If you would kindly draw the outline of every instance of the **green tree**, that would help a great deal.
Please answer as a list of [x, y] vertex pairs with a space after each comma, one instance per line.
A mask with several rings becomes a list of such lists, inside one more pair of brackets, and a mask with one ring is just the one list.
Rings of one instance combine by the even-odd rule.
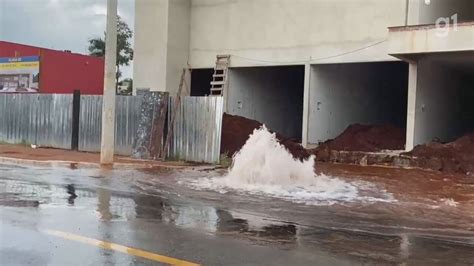
[[119, 82], [119, 86], [126, 86], [128, 87], [124, 90], [118, 92], [118, 94], [125, 95], [132, 95], [133, 81], [133, 79], [129, 78], [125, 78]]
[[[117, 26], [117, 44], [116, 75], [116, 91], [118, 90], [119, 80], [123, 74], [120, 70], [120, 66], [128, 66], [133, 59], [133, 49], [131, 45], [131, 40], [133, 36], [133, 32], [125, 22], [118, 15]], [[93, 38], [89, 39], [89, 44], [88, 51], [91, 56], [101, 57], [105, 57], [105, 37], [106, 33], [104, 31], [104, 38]]]

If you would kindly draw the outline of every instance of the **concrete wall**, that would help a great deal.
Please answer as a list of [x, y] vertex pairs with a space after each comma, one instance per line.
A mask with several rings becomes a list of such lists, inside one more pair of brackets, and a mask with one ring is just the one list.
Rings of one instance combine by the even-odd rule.
[[[168, 37], [167, 43], [168, 47], [167, 65], [166, 82], [166, 89], [173, 94], [178, 90], [182, 71], [187, 65], [189, 54], [190, 27], [191, 7], [190, 0], [169, 0], [169, 6]], [[190, 76], [187, 76], [187, 84], [189, 84]]]
[[135, 7], [136, 13], [135, 20], [134, 91], [138, 88], [148, 88], [158, 91], [169, 91], [174, 95], [178, 87], [182, 70], [188, 61], [189, 43], [190, 0], [135, 0]]
[[311, 71], [309, 99], [308, 143], [315, 144], [337, 137], [346, 128], [353, 123], [372, 124], [382, 124], [389, 123], [404, 129], [406, 121], [406, 106], [408, 79], [408, 68], [406, 64], [401, 62], [386, 62], [381, 63], [334, 64], [324, 65], [313, 65]]
[[417, 78], [415, 115], [414, 138], [414, 145], [425, 143], [434, 139], [438, 139], [442, 141], [451, 141], [463, 134], [471, 126], [466, 120], [471, 118], [462, 113], [467, 109], [461, 103], [465, 102], [462, 97], [463, 88], [467, 85], [472, 87], [465, 75], [451, 68], [432, 60], [430, 57], [425, 57], [418, 62], [417, 67]]
[[421, 6], [419, 10], [419, 19], [418, 24], [434, 24], [439, 17], [450, 17], [455, 14], [458, 14], [458, 21], [470, 21], [474, 20], [474, 1], [470, 0], [430, 0], [430, 4], [428, 5], [423, 1], [421, 1]]
[[[387, 27], [405, 25], [407, 5], [406, 0], [344, 0], [282, 0], [278, 1], [258, 0], [192, 0], [191, 17], [190, 62], [194, 68], [213, 67], [216, 54], [231, 54], [231, 66], [280, 65], [301, 64], [310, 59], [321, 59], [316, 63], [389, 61], [395, 59], [387, 55], [387, 43], [382, 41], [388, 37]], [[371, 46], [364, 50], [360, 48]]]
[[444, 52], [449, 52], [470, 51], [474, 50], [474, 22], [467, 22], [463, 23], [459, 23], [456, 27], [451, 27], [443, 29], [437, 28], [434, 25], [430, 26], [415, 26], [407, 27], [391, 28], [389, 34], [389, 53], [400, 58], [410, 58], [411, 62], [416, 56], [415, 54], [433, 53]]
[[238, 115], [257, 120], [265, 124], [269, 128], [288, 137], [301, 138], [302, 126], [303, 98], [303, 90], [304, 70], [304, 66], [295, 66], [291, 67], [264, 67], [242, 68], [232, 68], [229, 72], [229, 90], [227, 103], [228, 113]]
[[168, 31], [167, 21], [168, 21], [168, 0], [135, 0], [135, 10], [136, 14], [135, 18], [134, 43], [134, 69], [133, 73], [134, 83], [134, 92], [136, 88], [150, 88], [154, 90], [159, 90], [164, 91], [166, 87], [167, 42], [166, 42]]

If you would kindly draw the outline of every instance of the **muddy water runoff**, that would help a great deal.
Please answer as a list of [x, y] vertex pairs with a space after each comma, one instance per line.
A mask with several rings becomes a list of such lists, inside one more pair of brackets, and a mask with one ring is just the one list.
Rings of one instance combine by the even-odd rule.
[[125, 223], [142, 220], [153, 223], [161, 223], [222, 238], [239, 239], [258, 246], [276, 246], [282, 250], [303, 250], [338, 258], [351, 262], [373, 264], [460, 264], [472, 265], [474, 261], [474, 179], [463, 176], [445, 175], [424, 171], [322, 164], [316, 165], [316, 175], [310, 161], [304, 162], [294, 161], [274, 140], [268, 132], [262, 131], [256, 134], [236, 158], [232, 169], [209, 170], [204, 167], [180, 170], [151, 169], [147, 171], [47, 168], [0, 165], [0, 208], [33, 208], [45, 212], [80, 208], [86, 213], [82, 215], [98, 222], [109, 221]]

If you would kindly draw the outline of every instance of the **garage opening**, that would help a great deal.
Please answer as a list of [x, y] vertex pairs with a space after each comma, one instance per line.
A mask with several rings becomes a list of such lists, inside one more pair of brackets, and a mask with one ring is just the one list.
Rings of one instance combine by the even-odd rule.
[[465, 52], [463, 53], [445, 53], [425, 55], [417, 64], [417, 75], [415, 124], [414, 145], [421, 144], [431, 141], [450, 142], [468, 133], [474, 132], [474, 52]]
[[214, 70], [211, 68], [207, 68], [205, 69], [193, 69], [191, 72], [191, 90], [190, 95], [193, 96], [205, 96], [210, 94], [210, 82], [212, 81], [212, 77]]
[[[360, 128], [358, 124], [381, 127], [385, 131], [395, 130], [400, 139], [400, 145], [392, 147], [381, 147], [381, 149], [403, 149], [405, 144], [405, 134], [407, 109], [408, 75], [408, 65], [404, 62], [373, 62], [369, 63], [355, 63], [315, 65], [311, 66], [308, 132], [308, 143], [317, 145], [328, 140], [335, 139], [351, 126]], [[350, 137], [357, 138], [356, 134]]]
[[274, 67], [255, 67], [235, 68], [229, 69], [229, 88], [227, 102], [227, 109], [230, 114], [237, 115], [256, 120], [265, 124], [268, 128], [285, 136], [297, 140], [301, 141], [302, 131], [303, 99], [304, 83], [304, 66], [276, 66]]

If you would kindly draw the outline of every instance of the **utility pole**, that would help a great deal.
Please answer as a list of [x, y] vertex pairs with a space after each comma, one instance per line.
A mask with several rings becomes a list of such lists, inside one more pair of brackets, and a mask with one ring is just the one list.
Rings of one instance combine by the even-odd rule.
[[116, 69], [117, 32], [117, 0], [107, 0], [107, 10], [105, 54], [105, 64], [104, 89], [102, 107], [102, 122], [101, 145], [100, 164], [113, 164], [115, 132], [115, 119]]

